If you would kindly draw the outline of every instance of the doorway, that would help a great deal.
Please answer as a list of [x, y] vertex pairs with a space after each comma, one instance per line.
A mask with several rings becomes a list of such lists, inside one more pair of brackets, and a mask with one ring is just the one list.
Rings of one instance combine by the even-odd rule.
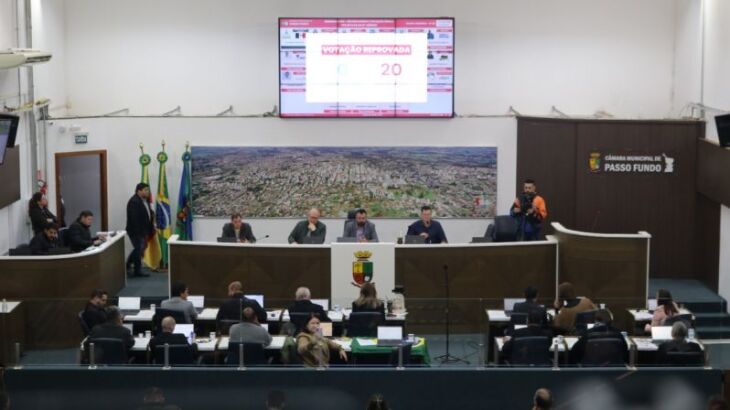
[[107, 150], [97, 150], [95, 151], [62, 152], [55, 155], [56, 197], [56, 209], [59, 220], [63, 220], [67, 226], [73, 223], [82, 210], [90, 210], [95, 216], [90, 230], [93, 233], [108, 230], [107, 201]]

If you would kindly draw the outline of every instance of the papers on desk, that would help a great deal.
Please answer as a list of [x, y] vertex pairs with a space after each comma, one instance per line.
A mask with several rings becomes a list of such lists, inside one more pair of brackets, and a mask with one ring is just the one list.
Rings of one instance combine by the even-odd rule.
[[348, 352], [351, 351], [351, 346], [352, 340], [350, 339], [344, 340], [346, 339], [333, 339], [334, 342], [341, 346], [344, 350]]
[[362, 347], [371, 346], [377, 346], [377, 339], [367, 338], [357, 338], [357, 340], [358, 344]]

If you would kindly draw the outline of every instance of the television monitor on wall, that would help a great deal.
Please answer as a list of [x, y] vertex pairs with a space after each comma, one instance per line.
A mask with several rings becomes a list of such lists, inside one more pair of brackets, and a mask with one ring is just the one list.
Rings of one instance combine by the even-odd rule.
[[15, 141], [19, 120], [18, 116], [10, 114], [0, 114], [0, 164], [4, 164], [5, 155], [7, 148], [11, 148], [15, 145]]
[[715, 117], [716, 126], [719, 140], [722, 147], [730, 147], [730, 114], [726, 114], [722, 115], [719, 115]]
[[426, 117], [441, 118], [454, 116], [454, 35], [455, 23], [453, 18], [279, 18], [279, 92], [281, 117]]

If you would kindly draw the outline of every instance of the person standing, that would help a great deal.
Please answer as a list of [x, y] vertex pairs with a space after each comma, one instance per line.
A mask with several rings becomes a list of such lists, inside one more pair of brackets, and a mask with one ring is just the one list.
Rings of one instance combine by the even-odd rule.
[[31, 222], [34, 235], [37, 235], [43, 231], [46, 225], [50, 223], [55, 224], [59, 223], [56, 217], [47, 207], [48, 203], [47, 197], [41, 192], [35, 192], [29, 202], [29, 215]]
[[432, 219], [432, 208], [427, 205], [421, 206], [420, 220], [413, 223], [408, 227], [407, 235], [412, 236], [422, 236], [427, 244], [434, 244], [447, 243], [447, 239], [444, 231], [440, 223]]
[[539, 240], [541, 232], [542, 222], [546, 219], [548, 214], [544, 198], [537, 194], [535, 181], [531, 179], [525, 179], [523, 186], [523, 194], [516, 198], [510, 210], [510, 215], [519, 220], [519, 234], [523, 241], [532, 241]]
[[149, 198], [150, 194], [149, 185], [145, 183], [138, 183], [135, 189], [135, 193], [129, 200], [127, 204], [127, 216], [126, 231], [132, 244], [133, 249], [128, 258], [126, 264], [128, 271], [131, 265], [134, 267], [133, 276], [150, 276], [141, 272], [143, 254], [146, 246], [146, 238], [155, 230], [154, 221], [154, 212], [149, 203]]

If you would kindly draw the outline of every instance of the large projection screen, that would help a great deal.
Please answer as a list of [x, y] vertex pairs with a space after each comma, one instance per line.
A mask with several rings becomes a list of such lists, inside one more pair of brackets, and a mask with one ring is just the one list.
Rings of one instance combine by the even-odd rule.
[[413, 117], [448, 118], [454, 116], [454, 18], [279, 18], [279, 72], [281, 117]]

